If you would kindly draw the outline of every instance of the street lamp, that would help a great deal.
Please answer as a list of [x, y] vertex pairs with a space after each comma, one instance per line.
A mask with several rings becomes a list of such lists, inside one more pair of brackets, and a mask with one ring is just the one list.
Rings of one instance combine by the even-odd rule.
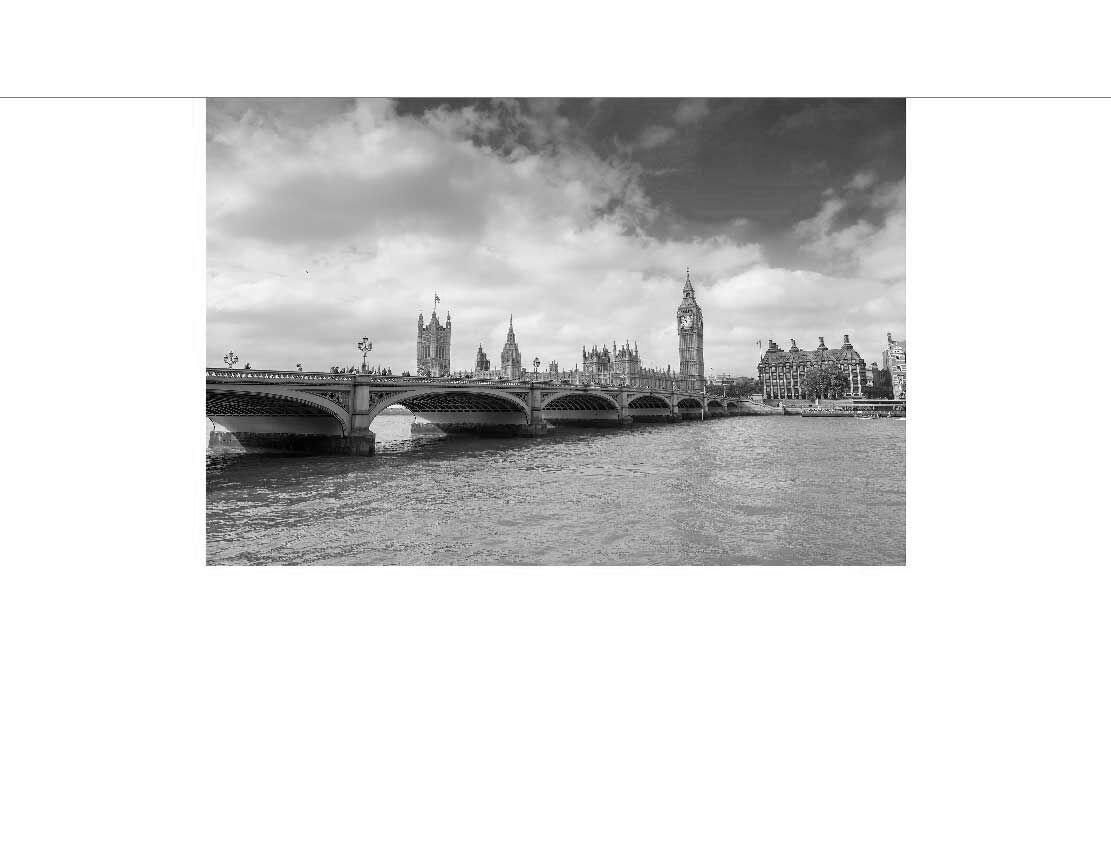
[[228, 365], [229, 369], [234, 368], [239, 361], [239, 357], [235, 355], [233, 351], [229, 351], [223, 358], [224, 362]]
[[534, 380], [538, 379], [539, 369], [541, 362], [538, 357], [534, 357], [533, 363], [534, 369]]
[[363, 373], [367, 373], [368, 369], [366, 361], [366, 356], [372, 349], [372, 343], [367, 335], [363, 337], [363, 338], [356, 346], [362, 353], [363, 360], [361, 369]]

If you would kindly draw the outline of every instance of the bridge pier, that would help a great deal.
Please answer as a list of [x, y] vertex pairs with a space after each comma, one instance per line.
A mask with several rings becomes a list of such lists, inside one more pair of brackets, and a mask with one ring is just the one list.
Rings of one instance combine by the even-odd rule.
[[517, 436], [537, 437], [546, 435], [550, 430], [550, 426], [542, 418], [518, 427], [517, 432]]
[[348, 444], [346, 453], [353, 456], [374, 456], [375, 452], [375, 443], [376, 437], [373, 432], [368, 429], [358, 434], [347, 437]]
[[532, 437], [544, 436], [549, 432], [550, 426], [545, 420], [543, 410], [543, 389], [534, 382], [529, 384], [528, 400], [529, 412], [529, 422], [520, 428], [518, 435]]

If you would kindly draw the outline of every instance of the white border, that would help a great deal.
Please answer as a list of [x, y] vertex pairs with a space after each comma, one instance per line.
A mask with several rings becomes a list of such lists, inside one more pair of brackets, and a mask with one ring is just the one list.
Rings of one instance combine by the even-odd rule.
[[1104, 858], [1108, 853], [1108, 588], [1102, 575], [1105, 399], [1096, 385], [1076, 396], [1060, 376], [1103, 339], [1109, 103], [1077, 101], [913, 102], [909, 110], [910, 338], [915, 354], [915, 411], [909, 429], [909, 565], [904, 569], [213, 571], [203, 568], [203, 493], [194, 370], [203, 362], [203, 102], [5, 102], [6, 356], [23, 398], [9, 398], [5, 424], [8, 554], [0, 611], [5, 726], [2, 763], [5, 856], [23, 858], [530, 858]]

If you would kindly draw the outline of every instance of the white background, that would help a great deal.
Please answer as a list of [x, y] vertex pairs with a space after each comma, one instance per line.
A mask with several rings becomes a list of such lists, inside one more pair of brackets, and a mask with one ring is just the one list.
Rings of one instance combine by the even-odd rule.
[[[876, 569], [205, 569], [204, 480], [199, 434], [204, 332], [204, 101], [8, 101], [3, 109], [4, 336], [8, 391], [4, 409], [5, 571], [0, 599], [0, 855], [11, 858], [348, 859], [769, 859], [1108, 858], [1111, 763], [1106, 565], [1105, 355], [1111, 102], [915, 100], [908, 107], [908, 325], [915, 403], [908, 430], [908, 566]], [[490, 18], [430, 6], [412, 19], [318, 5], [254, 13], [110, 5], [18, 21], [0, 78], [25, 93], [758, 95], [1057, 94], [1098, 91], [1099, 30], [1059, 8], [1053, 21], [942, 4], [911, 20], [887, 4], [786, 8], [781, 17], [686, 4], [600, 19], [594, 6], [544, 10], [502, 3]], [[860, 523], [863, 540], [883, 522]]]

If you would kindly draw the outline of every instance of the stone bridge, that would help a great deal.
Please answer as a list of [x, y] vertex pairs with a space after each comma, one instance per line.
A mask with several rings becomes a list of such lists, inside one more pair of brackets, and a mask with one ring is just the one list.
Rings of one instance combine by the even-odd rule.
[[212, 423], [210, 445], [274, 448], [337, 454], [373, 455], [375, 438], [370, 426], [376, 416], [390, 406], [399, 405], [447, 432], [468, 431], [540, 436], [559, 424], [617, 426], [640, 422], [711, 418], [740, 414], [742, 399], [695, 392], [667, 389], [565, 384], [554, 380], [480, 381], [469, 379], [407, 377], [208, 368], [206, 372], [206, 415]]

